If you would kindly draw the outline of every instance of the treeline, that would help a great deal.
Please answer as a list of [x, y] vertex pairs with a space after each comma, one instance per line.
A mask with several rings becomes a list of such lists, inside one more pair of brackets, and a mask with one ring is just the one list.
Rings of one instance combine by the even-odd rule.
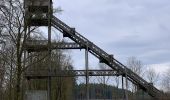
[[[89, 84], [89, 98], [93, 100], [97, 99], [106, 100], [121, 100], [125, 99], [125, 92], [127, 92], [128, 96], [128, 100], [150, 100], [153, 98], [151, 97], [146, 93], [142, 92], [142, 90], [138, 90], [137, 92], [133, 93], [131, 91], [120, 89], [122, 88], [118, 88], [114, 86], [104, 84], [100, 83], [101, 84], [95, 83], [93, 84]], [[86, 84], [78, 84], [80, 85], [76, 85], [75, 90], [75, 100], [81, 100], [86, 99]]]

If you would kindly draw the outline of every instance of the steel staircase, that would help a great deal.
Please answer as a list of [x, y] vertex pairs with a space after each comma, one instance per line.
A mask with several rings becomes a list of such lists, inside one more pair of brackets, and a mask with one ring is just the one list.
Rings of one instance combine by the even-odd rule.
[[103, 63], [107, 64], [109, 66], [114, 70], [118, 72], [124, 73], [123, 74], [123, 76], [126, 76], [131, 82], [135, 84], [143, 90], [145, 91], [154, 98], [159, 100], [163, 94], [163, 92], [159, 91], [157, 88], [150, 84], [146, 81], [131, 70], [114, 58], [113, 55], [110, 55], [100, 48], [77, 32], [76, 32], [75, 28], [72, 28], [67, 25], [63, 22], [54, 16], [52, 18], [52, 26], [59, 30], [61, 32], [62, 32], [64, 37], [68, 37], [72, 40], [78, 44], [83, 48], [86, 49], [95, 56]]

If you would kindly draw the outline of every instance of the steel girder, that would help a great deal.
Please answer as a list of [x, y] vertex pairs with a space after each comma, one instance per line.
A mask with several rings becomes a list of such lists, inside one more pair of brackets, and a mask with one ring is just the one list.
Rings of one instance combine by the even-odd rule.
[[[27, 40], [24, 47], [26, 51], [27, 50], [29, 52], [35, 52], [48, 51], [48, 41], [46, 40]], [[79, 44], [72, 42], [67, 43], [69, 42], [52, 42], [51, 45], [51, 49], [82, 49], [82, 45], [81, 47]]]
[[89, 71], [83, 70], [53, 70], [49, 72], [48, 70], [43, 69], [41, 70], [36, 71], [34, 70], [27, 70], [25, 74], [25, 78], [26, 77], [30, 79], [42, 78], [46, 78], [50, 76], [51, 77], [69, 77], [82, 76], [86, 76], [86, 75], [88, 71], [89, 76], [118, 76], [122, 74], [117, 72], [118, 71], [108, 70], [87, 70]]

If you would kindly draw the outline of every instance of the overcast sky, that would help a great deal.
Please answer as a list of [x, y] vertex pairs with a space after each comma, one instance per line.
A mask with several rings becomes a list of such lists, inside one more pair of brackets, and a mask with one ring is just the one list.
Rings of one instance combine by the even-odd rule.
[[[170, 0], [53, 0], [55, 7], [61, 7], [64, 11], [60, 14], [56, 14], [56, 16], [63, 20], [66, 23], [71, 26], [76, 28], [77, 31], [108, 53], [113, 54], [116, 59], [125, 64], [128, 57], [134, 56], [138, 59], [142, 61], [144, 65], [152, 66], [159, 72], [163, 71], [170, 66]], [[76, 50], [77, 51], [72, 51], [73, 59], [74, 66], [79, 67], [84, 67], [84, 56], [80, 56], [85, 52]], [[97, 66], [98, 61], [94, 57], [90, 55], [90, 66]]]

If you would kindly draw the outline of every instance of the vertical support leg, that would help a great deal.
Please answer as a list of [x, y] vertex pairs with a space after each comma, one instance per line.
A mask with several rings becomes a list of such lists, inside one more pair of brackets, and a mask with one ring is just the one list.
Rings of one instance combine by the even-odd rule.
[[86, 99], [89, 100], [89, 74], [88, 69], [89, 71], [88, 64], [88, 46], [85, 50], [85, 60], [86, 74]]
[[[122, 75], [122, 89], [124, 92], [124, 79]], [[124, 100], [125, 96], [125, 93], [123, 92], [122, 100]]]
[[[32, 58], [31, 53], [28, 53], [27, 55], [29, 59], [28, 60], [28, 64], [32, 64]], [[27, 80], [28, 84], [28, 88], [27, 86], [28, 90], [31, 90], [31, 79], [28, 78]], [[26, 71], [29, 72], [29, 70], [31, 70], [29, 66]], [[33, 71], [34, 71], [34, 70], [33, 69]]]
[[[26, 89], [25, 86], [25, 80], [26, 79], [22, 78], [22, 84], [23, 82], [22, 87], [22, 94], [21, 92], [22, 96], [21, 94], [21, 99], [24, 100], [24, 96], [25, 90]], [[23, 66], [25, 70], [26, 66], [26, 50], [24, 50], [24, 64], [23, 65], [25, 66]]]
[[49, 12], [48, 17], [48, 66], [49, 64], [48, 68], [49, 72], [48, 70], [49, 77], [48, 75], [48, 100], [51, 100], [51, 80], [50, 73], [52, 68], [50, 67], [52, 67], [51, 64], [51, 25], [52, 11], [52, 0], [50, 0], [49, 5], [48, 14]]
[[105, 79], [105, 75], [104, 77], [104, 90], [103, 88], [104, 92], [103, 90], [104, 94], [103, 92], [104, 95], [103, 96], [104, 100], [105, 100], [107, 94], [105, 93], [108, 93], [104, 91], [107, 91]]
[[49, 75], [48, 80], [48, 100], [51, 100], [51, 77]]
[[142, 100], [144, 100], [144, 91], [142, 89]]
[[128, 83], [127, 74], [125, 75], [126, 83], [125, 96], [126, 100], [128, 100], [128, 90], [127, 92], [128, 88]]
[[116, 91], [115, 100], [117, 100], [119, 98], [118, 93], [119, 95], [118, 89], [119, 91], [119, 76], [116, 76], [115, 80], [116, 82]]

